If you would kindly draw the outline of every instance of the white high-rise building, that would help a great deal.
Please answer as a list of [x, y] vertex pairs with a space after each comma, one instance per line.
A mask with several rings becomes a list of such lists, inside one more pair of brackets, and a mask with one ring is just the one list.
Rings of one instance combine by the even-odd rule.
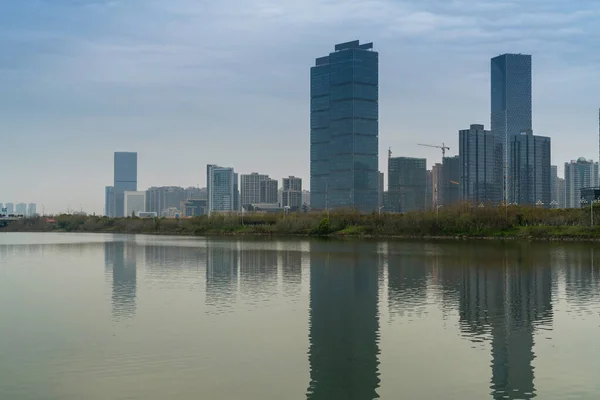
[[140, 212], [145, 212], [146, 196], [146, 191], [124, 191], [124, 214], [127, 218], [133, 215], [138, 216]]
[[257, 204], [261, 203], [261, 183], [269, 179], [268, 175], [261, 174], [254, 172], [250, 174], [242, 174], [240, 177], [240, 186], [241, 206], [253, 204]]
[[36, 204], [34, 203], [29, 203], [28, 206], [27, 212], [27, 216], [32, 217], [36, 216], [37, 212], [36, 208]]
[[208, 213], [211, 214], [214, 212], [231, 212], [235, 211], [236, 195], [235, 196], [236, 179], [237, 175], [235, 173], [233, 168], [227, 168], [214, 165], [207, 165], [207, 203]]
[[573, 161], [566, 163], [564, 172], [565, 176], [565, 188], [566, 208], [580, 208], [581, 192], [581, 188], [598, 187], [599, 185], [599, 171], [598, 162], [595, 163], [591, 160], [587, 160], [583, 157], [580, 157], [577, 161]]

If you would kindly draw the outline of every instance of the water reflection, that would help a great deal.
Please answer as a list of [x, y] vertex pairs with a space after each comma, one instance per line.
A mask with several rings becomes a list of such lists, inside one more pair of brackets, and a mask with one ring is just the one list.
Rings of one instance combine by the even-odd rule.
[[135, 245], [130, 243], [120, 242], [106, 242], [104, 246], [105, 264], [107, 268], [107, 273], [112, 273], [112, 310], [113, 318], [118, 319], [124, 319], [131, 318], [135, 315], [136, 309], [136, 295], [137, 279], [136, 266], [137, 268]]
[[478, 342], [487, 333], [491, 337], [492, 371], [491, 386], [493, 399], [527, 399], [535, 397], [533, 360], [534, 328], [552, 324], [552, 275], [550, 255], [547, 249], [527, 244], [519, 244], [514, 246], [494, 246], [487, 248], [482, 252], [472, 247], [459, 258], [463, 272], [463, 282], [460, 292], [459, 312], [461, 328], [466, 335]]
[[310, 382], [307, 393], [307, 399], [349, 399], [364, 400], [378, 398], [377, 389], [379, 385], [379, 360], [378, 269], [376, 264], [377, 256], [375, 244], [363, 243], [350, 247], [342, 243], [315, 242], [310, 245], [310, 314], [309, 342]]
[[207, 251], [206, 276], [206, 304], [210, 306], [216, 306], [218, 310], [227, 309], [231, 309], [236, 299], [238, 282], [238, 273], [239, 255], [237, 247], [234, 248], [225, 246], [209, 245]]

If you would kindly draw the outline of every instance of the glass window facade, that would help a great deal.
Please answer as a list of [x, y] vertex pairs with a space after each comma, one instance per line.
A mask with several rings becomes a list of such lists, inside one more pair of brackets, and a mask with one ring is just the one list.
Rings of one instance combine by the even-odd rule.
[[565, 206], [567, 208], [580, 208], [581, 192], [582, 188], [596, 187], [599, 186], [598, 173], [598, 164], [582, 157], [577, 160], [565, 164], [565, 176], [564, 180]]
[[125, 217], [124, 202], [124, 195], [125, 191], [137, 191], [137, 152], [114, 152], [114, 196], [114, 207], [112, 208], [113, 216], [118, 217]]
[[522, 132], [532, 130], [532, 62], [531, 55], [515, 54], [505, 54], [491, 59], [491, 129], [494, 135], [498, 137], [502, 157], [500, 162], [503, 169], [502, 180], [506, 179], [506, 195], [509, 202], [515, 202], [513, 196], [515, 192], [512, 188], [514, 179], [509, 172], [513, 169], [511, 163], [514, 158], [510, 153], [512, 139]]
[[316, 209], [335, 208], [353, 208], [367, 212], [377, 209], [378, 197], [378, 53], [372, 50], [372, 43], [362, 44], [356, 41], [336, 45], [334, 52], [324, 57], [318, 58], [311, 70], [311, 165], [311, 206]]
[[385, 209], [390, 212], [406, 212], [424, 210], [426, 206], [426, 185], [427, 181], [426, 158], [391, 157], [388, 163], [388, 202]]
[[514, 184], [511, 186], [512, 192], [511, 196], [517, 204], [524, 205], [536, 205], [539, 201], [545, 207], [549, 208], [552, 199], [551, 190], [551, 143], [549, 137], [536, 136], [530, 132], [524, 132], [514, 137], [511, 144], [511, 153], [513, 157], [511, 164], [510, 175], [514, 177]]
[[235, 209], [235, 199], [236, 195], [235, 191], [237, 175], [234, 172], [233, 168], [226, 168], [213, 165], [207, 165], [207, 181], [208, 213], [210, 214], [214, 212], [233, 212]]
[[460, 194], [461, 200], [469, 202], [475, 205], [492, 203], [497, 204], [502, 201], [502, 176], [500, 148], [497, 143], [496, 138], [490, 131], [484, 129], [483, 125], [474, 124], [469, 129], [459, 130], [460, 187]]

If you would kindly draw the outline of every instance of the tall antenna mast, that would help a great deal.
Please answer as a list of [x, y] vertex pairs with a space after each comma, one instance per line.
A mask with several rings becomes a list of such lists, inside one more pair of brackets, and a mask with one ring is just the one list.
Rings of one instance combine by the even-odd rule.
[[[390, 159], [392, 155], [391, 147], [389, 147], [388, 154], [388, 159]], [[600, 109], [599, 112], [600, 114]]]

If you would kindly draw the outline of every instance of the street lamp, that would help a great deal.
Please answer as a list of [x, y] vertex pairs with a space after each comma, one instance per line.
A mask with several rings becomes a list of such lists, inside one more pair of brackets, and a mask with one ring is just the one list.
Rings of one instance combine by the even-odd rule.
[[478, 207], [480, 208], [484, 208], [485, 207], [483, 203], [480, 203]]
[[550, 206], [551, 204], [551, 208], [557, 208], [558, 204], [559, 203], [555, 200], [553, 200], [552, 202], [551, 200]]
[[538, 200], [536, 203], [537, 206], [541, 208], [542, 206], [543, 208], [544, 202], [543, 204], [542, 200]]
[[378, 214], [380, 218], [381, 215], [381, 210], [385, 207], [383, 206], [379, 206], [378, 209]]

